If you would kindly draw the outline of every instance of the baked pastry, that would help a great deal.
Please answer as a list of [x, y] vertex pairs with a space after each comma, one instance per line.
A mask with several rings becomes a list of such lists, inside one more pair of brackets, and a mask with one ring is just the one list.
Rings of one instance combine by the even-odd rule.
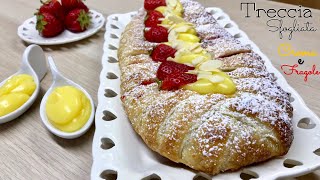
[[[214, 18], [198, 2], [190, 0], [168, 0], [164, 2], [160, 0], [158, 5], [151, 7], [145, 0], [145, 9], [141, 9], [127, 26], [122, 35], [118, 52], [119, 63], [121, 71], [121, 98], [126, 112], [134, 130], [138, 133], [149, 148], [174, 162], [182, 163], [196, 170], [211, 174], [215, 174], [229, 170], [236, 170], [244, 166], [267, 160], [273, 157], [285, 155], [288, 151], [293, 140], [292, 115], [293, 109], [289, 100], [289, 94], [282, 89], [277, 83], [274, 75], [268, 72], [261, 57], [248, 47], [243, 45], [223, 28], [219, 26]], [[163, 35], [167, 35], [168, 42], [157, 42]], [[167, 33], [160, 28], [167, 28]]]

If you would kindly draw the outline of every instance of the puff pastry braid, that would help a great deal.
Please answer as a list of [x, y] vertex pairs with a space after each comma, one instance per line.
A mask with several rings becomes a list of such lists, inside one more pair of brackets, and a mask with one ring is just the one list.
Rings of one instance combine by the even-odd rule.
[[289, 149], [293, 139], [292, 118], [293, 109], [289, 100], [289, 94], [277, 85], [275, 76], [268, 72], [261, 57], [248, 47], [243, 45], [223, 28], [219, 26], [214, 18], [197, 2], [189, 0], [181, 0], [184, 10], [183, 18], [194, 24], [202, 43], [203, 48], [215, 55], [215, 58], [224, 62], [221, 68], [231, 77], [237, 88], [235, 95], [211, 94], [200, 95], [196, 92], [182, 89], [171, 91], [159, 90], [157, 82], [146, 85], [140, 85], [143, 81], [156, 78], [156, 73], [160, 63], [152, 61], [149, 55], [151, 50], [158, 44], [149, 42], [144, 39], [144, 20], [146, 13], [142, 8], [128, 25], [122, 35], [118, 51], [118, 55], [121, 72], [121, 91], [123, 104], [134, 129], [141, 137], [148, 147], [165, 157], [175, 162], [184, 164], [196, 170], [211, 174], [215, 174], [229, 170], [236, 170], [244, 166], [269, 159], [276, 156], [285, 155]]

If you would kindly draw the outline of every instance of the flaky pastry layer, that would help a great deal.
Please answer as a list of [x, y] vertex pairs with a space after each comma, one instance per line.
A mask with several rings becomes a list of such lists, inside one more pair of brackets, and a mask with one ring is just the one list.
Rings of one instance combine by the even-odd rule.
[[201, 95], [195, 92], [187, 90], [167, 91], [159, 90], [158, 85], [154, 83], [147, 85], [140, 85], [143, 81], [156, 78], [156, 73], [160, 63], [152, 61], [149, 55], [152, 50], [157, 44], [148, 42], [144, 39], [144, 20], [146, 13], [143, 9], [137, 14], [127, 26], [122, 35], [118, 52], [119, 63], [121, 71], [121, 90], [123, 105], [134, 129], [152, 150], [175, 162], [184, 164], [196, 170], [212, 174], [230, 170], [235, 170], [253, 163], [264, 161], [273, 157], [285, 155], [289, 149], [293, 139], [292, 118], [293, 109], [289, 100], [289, 94], [282, 89], [276, 82], [274, 75], [268, 72], [262, 58], [248, 47], [243, 45], [223, 28], [217, 24], [216, 20], [197, 2], [189, 0], [181, 0], [184, 7], [184, 18], [195, 25], [199, 36], [202, 41], [202, 47], [224, 63], [221, 69], [227, 72], [237, 86], [237, 93], [231, 96], [227, 96], [220, 94], [213, 94]]

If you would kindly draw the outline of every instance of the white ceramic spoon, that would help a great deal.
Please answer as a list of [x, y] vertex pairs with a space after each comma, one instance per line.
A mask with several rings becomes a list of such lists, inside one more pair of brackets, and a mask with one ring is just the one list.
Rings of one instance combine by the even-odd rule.
[[27, 74], [32, 76], [36, 84], [36, 88], [34, 92], [27, 102], [25, 103], [19, 108], [13, 112], [10, 113], [4, 116], [0, 117], [0, 124], [5, 123], [17, 118], [30, 108], [36, 99], [39, 93], [40, 89], [40, 82], [43, 78], [47, 72], [47, 66], [45, 56], [43, 51], [41, 47], [37, 45], [29, 45], [24, 52], [22, 59], [22, 64], [19, 71], [0, 83], [0, 87], [5, 84], [6, 81], [13, 76], [21, 74]]
[[[93, 100], [87, 91], [79, 85], [66, 78], [58, 71], [56, 66], [51, 56], [49, 56], [48, 59], [49, 64], [53, 78], [53, 83], [42, 99], [40, 107], [40, 115], [43, 123], [50, 132], [59, 137], [67, 139], [73, 139], [79, 137], [85, 133], [89, 129], [93, 122], [94, 118], [95, 107], [94, 106]], [[52, 125], [49, 121], [47, 117], [46, 110], [46, 104], [48, 97], [53, 91], [56, 88], [62, 86], [72, 86], [79, 89], [80, 90], [85, 94], [90, 101], [92, 107], [92, 111], [90, 117], [87, 122], [82, 128], [75, 132], [70, 133], [61, 131]]]

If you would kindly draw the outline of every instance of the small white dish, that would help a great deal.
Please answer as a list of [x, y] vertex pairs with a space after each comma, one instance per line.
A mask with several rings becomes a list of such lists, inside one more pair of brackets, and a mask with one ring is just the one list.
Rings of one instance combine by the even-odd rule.
[[[48, 59], [49, 64], [53, 78], [53, 82], [51, 86], [44, 96], [41, 102], [40, 107], [40, 115], [43, 123], [50, 132], [59, 137], [67, 139], [73, 139], [79, 137], [88, 131], [91, 126], [93, 122], [94, 118], [95, 109], [93, 100], [87, 91], [79, 85], [68, 79], [63, 76], [58, 70], [51, 56], [49, 56]], [[64, 86], [72, 86], [82, 91], [87, 97], [90, 101], [92, 108], [91, 114], [88, 121], [87, 122], [82, 128], [75, 132], [70, 133], [66, 132], [64, 132], [54, 127], [49, 121], [47, 117], [46, 110], [46, 104], [48, 97], [55, 88]]]
[[17, 33], [19, 37], [23, 40], [28, 43], [32, 43], [40, 45], [55, 45], [64, 44], [81, 40], [86, 38], [96, 33], [104, 26], [105, 20], [104, 16], [100, 13], [97, 12], [93, 10], [90, 10], [89, 13], [91, 17], [91, 24], [87, 30], [83, 32], [79, 33], [73, 33], [67, 30], [66, 30], [59, 35], [55, 37], [49, 38], [45, 38], [39, 35], [39, 32], [35, 29], [36, 23], [36, 16], [30, 18], [23, 22], [23, 24], [18, 27], [18, 31]]
[[0, 83], [0, 87], [4, 85], [8, 79], [14, 76], [21, 74], [27, 74], [32, 76], [36, 84], [36, 88], [32, 95], [28, 100], [26, 103], [25, 103], [19, 108], [13, 112], [10, 113], [4, 116], [0, 117], [0, 124], [2, 124], [10, 121], [15, 119], [21, 115], [29, 109], [36, 99], [39, 93], [40, 89], [40, 82], [43, 78], [47, 72], [47, 66], [44, 53], [42, 49], [42, 48], [37, 45], [29, 45], [24, 52], [22, 59], [22, 64], [19, 71], [11, 76]]

